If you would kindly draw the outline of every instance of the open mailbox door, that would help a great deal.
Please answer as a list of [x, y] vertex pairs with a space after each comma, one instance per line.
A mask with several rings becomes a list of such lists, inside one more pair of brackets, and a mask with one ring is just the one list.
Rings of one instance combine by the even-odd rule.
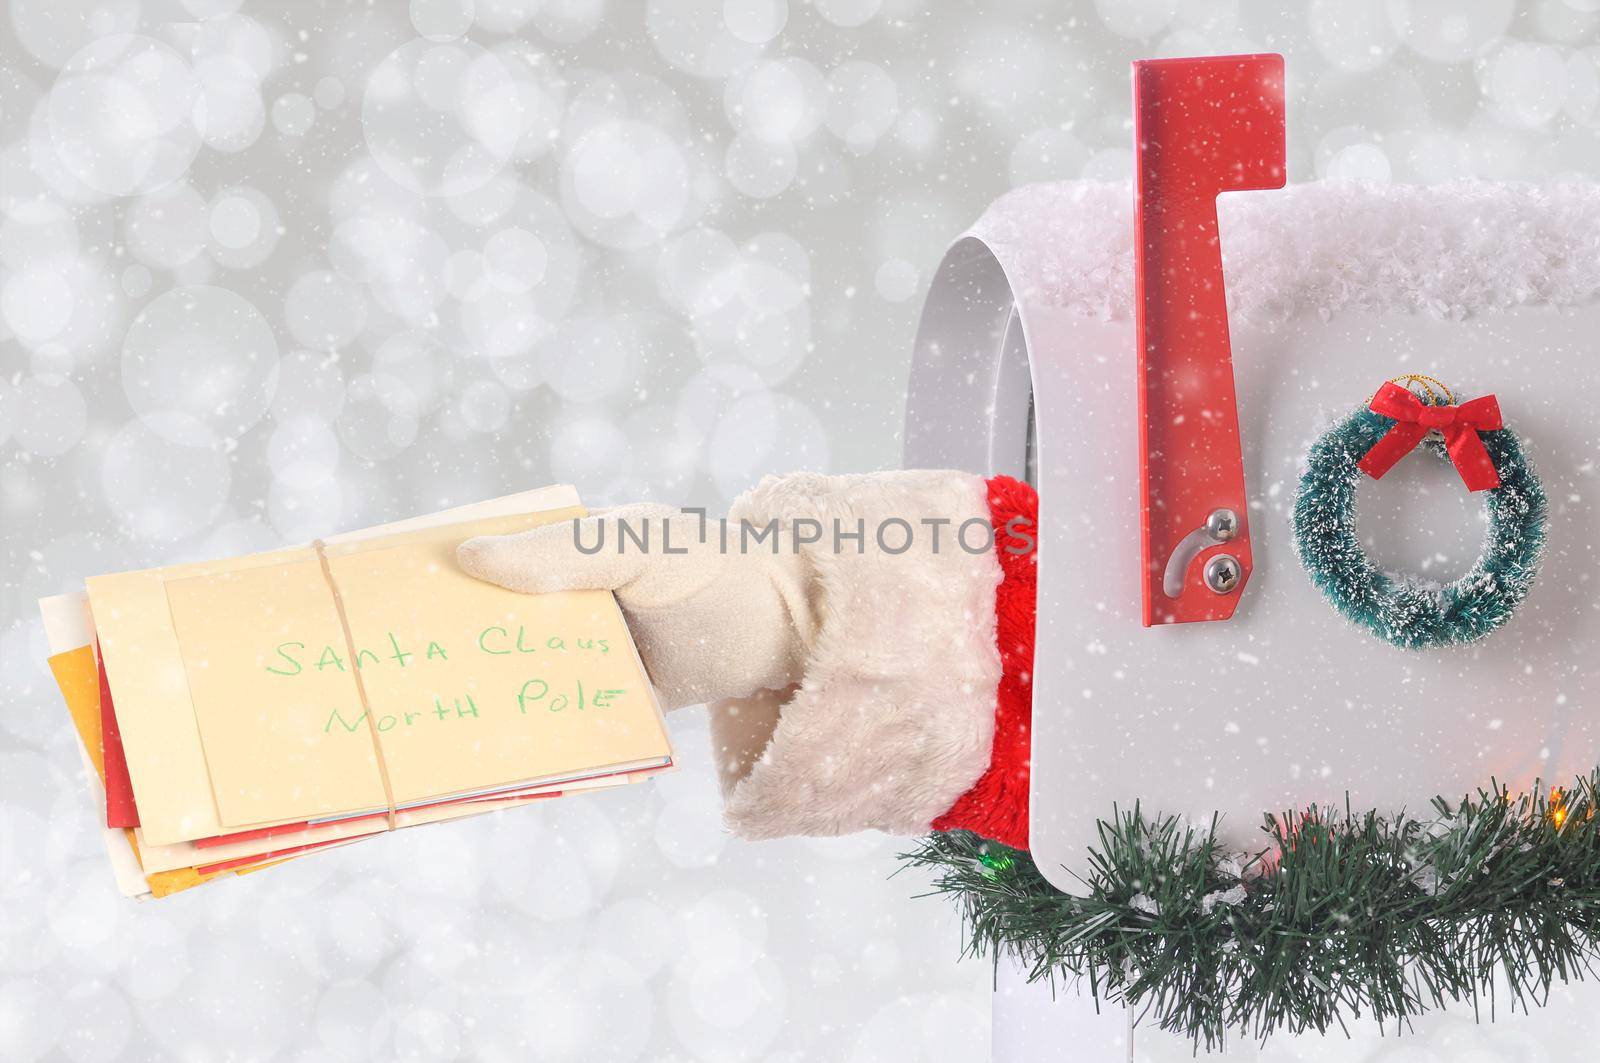
[[[1600, 452], [1600, 264], [1584, 242], [1600, 223], [1600, 188], [1474, 185], [1406, 189], [1314, 184], [1221, 197], [1221, 241], [1230, 298], [1221, 336], [1230, 342], [1250, 583], [1220, 593], [1205, 588], [1203, 566], [1222, 544], [1206, 544], [1183, 564], [1184, 591], [1231, 598], [1236, 607], [1205, 616], [1162, 616], [1161, 580], [1177, 534], [1203, 526], [1207, 512], [1180, 514], [1151, 536], [1145, 484], [1198, 479], [1149, 438], [1173, 411], [1142, 400], [1133, 192], [1126, 185], [1068, 184], [1022, 188], [1004, 198], [949, 250], [933, 282], [917, 338], [908, 396], [905, 464], [1028, 476], [1040, 490], [1038, 639], [1035, 665], [1030, 849], [1038, 866], [1060, 890], [1077, 894], [1099, 821], [1132, 806], [1219, 824], [1223, 842], [1257, 848], [1262, 814], [1325, 805], [1421, 811], [1435, 794], [1455, 798], [1496, 781], [1518, 791], [1566, 783], [1600, 765]], [[1296, 557], [1290, 515], [1309, 445], [1332, 424], [1366, 403], [1384, 380], [1408, 372], [1432, 374], [1470, 396], [1493, 392], [1544, 481], [1551, 512], [1543, 574], [1508, 626], [1470, 647], [1403, 651], [1348, 623], [1325, 601]], [[1368, 550], [1383, 566], [1448, 582], [1469, 569], [1483, 547], [1483, 506], [1447, 463], [1414, 458], [1361, 489], [1359, 527]]]

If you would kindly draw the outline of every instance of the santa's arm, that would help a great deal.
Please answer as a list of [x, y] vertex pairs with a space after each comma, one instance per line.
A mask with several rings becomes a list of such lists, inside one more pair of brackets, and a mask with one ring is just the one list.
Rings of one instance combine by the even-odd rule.
[[[460, 563], [475, 576], [528, 592], [601, 586], [614, 590], [665, 705], [711, 702], [711, 725], [727, 824], [741, 836], [832, 835], [874, 828], [903, 834], [962, 827], [1012, 845], [1025, 846], [1037, 500], [1033, 489], [1010, 478], [918, 470], [842, 476], [807, 474], [771, 477], [736, 501], [721, 524], [661, 507], [635, 507], [596, 518], [590, 524], [656, 523], [658, 545], [670, 535], [676, 551], [582, 554], [569, 527], [463, 543]], [[581, 542], [599, 542], [602, 527], [584, 530]], [[624, 543], [614, 527], [606, 542]]]

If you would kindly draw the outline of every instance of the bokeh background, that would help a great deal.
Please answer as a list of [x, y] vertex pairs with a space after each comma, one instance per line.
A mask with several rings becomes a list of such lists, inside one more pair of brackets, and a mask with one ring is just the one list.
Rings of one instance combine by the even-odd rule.
[[946, 243], [1004, 189], [1038, 180], [1129, 176], [1128, 60], [1136, 57], [1272, 49], [1288, 59], [1291, 179], [1593, 178], [1600, 173], [1600, 0], [1311, 0], [1012, 0], [981, 5], [912, 0], [279, 0], [10, 0], [0, 31], [0, 506], [6, 574], [0, 618], [0, 1058], [11, 1059], [978, 1059], [988, 1048], [988, 968], [959, 963], [950, 915], [892, 870], [899, 841], [877, 837], [745, 845], [721, 833], [703, 720], [691, 709], [672, 720], [686, 770], [655, 784], [393, 837], [149, 905], [122, 901], [111, 886], [67, 724], [49, 680], [34, 598], [78, 585], [86, 574], [249, 551], [562, 480], [597, 505], [645, 497], [718, 507], [767, 471], [880, 469], [898, 462], [904, 380], [920, 297]]

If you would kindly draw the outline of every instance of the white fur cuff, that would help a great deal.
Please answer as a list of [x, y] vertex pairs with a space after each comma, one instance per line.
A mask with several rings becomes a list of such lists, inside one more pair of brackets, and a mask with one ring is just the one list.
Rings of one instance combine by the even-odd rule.
[[[1002, 574], [992, 549], [983, 549], [989, 518], [986, 483], [971, 474], [942, 471], [907, 471], [848, 476], [798, 475], [768, 478], [732, 505], [729, 518], [761, 525], [772, 519], [795, 532], [812, 520], [823, 528], [820, 541], [799, 547], [813, 566], [814, 629], [802, 681], [786, 702], [779, 693], [713, 705], [711, 723], [722, 778], [726, 823], [740, 836], [835, 835], [873, 828], [895, 833], [921, 833], [986, 770], [992, 750], [996, 690], [1002, 670], [995, 642], [995, 591]], [[864, 543], [834, 541], [835, 527], [851, 534], [864, 527]], [[964, 546], [957, 533], [969, 520], [968, 532]]]

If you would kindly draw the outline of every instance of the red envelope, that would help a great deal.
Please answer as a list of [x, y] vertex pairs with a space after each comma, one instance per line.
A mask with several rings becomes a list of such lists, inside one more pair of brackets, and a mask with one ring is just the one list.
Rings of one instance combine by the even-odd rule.
[[201, 875], [209, 875], [220, 871], [235, 870], [267, 862], [271, 862], [333, 846], [376, 836], [386, 832], [381, 830], [376, 832], [343, 838], [295, 846], [258, 855], [238, 858], [207, 865], [196, 867], [195, 871]]
[[102, 743], [107, 809], [107, 826], [133, 828], [140, 825], [129, 773], [112, 702], [108, 679], [103, 660], [96, 645], [102, 732]]

